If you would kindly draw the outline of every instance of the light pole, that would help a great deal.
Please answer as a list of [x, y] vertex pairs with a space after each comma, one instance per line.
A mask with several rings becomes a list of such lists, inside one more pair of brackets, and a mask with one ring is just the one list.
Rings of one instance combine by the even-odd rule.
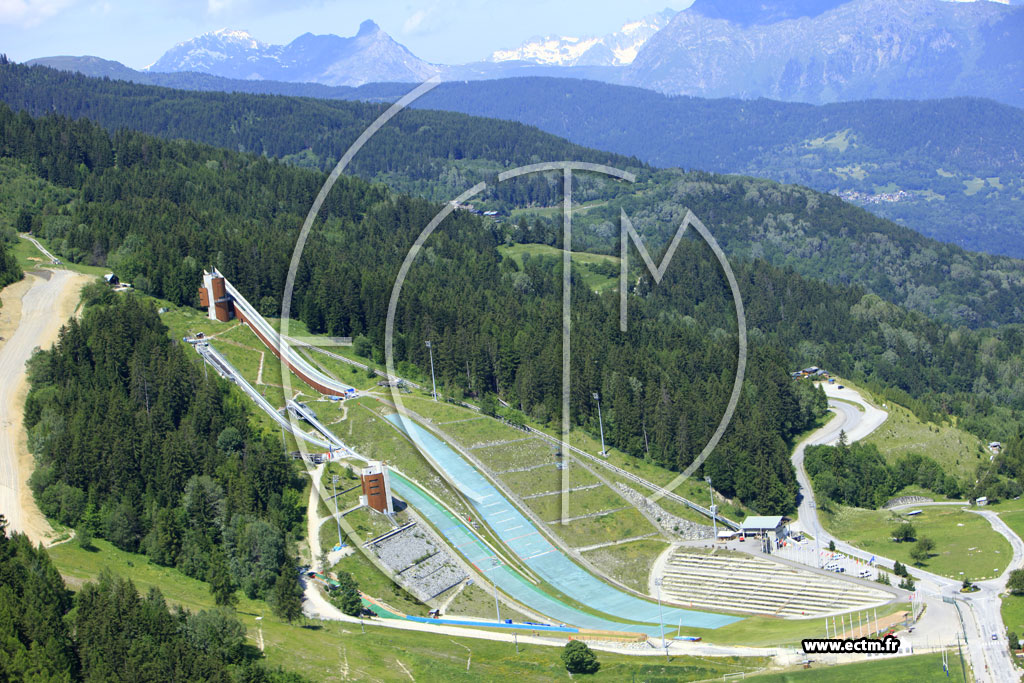
[[712, 484], [710, 476], [706, 476], [705, 479], [709, 486], [710, 503], [711, 502], [710, 508], [713, 524], [714, 541], [717, 541], [717, 526], [716, 517], [717, 507], [714, 501]]
[[607, 457], [604, 440], [603, 433], [603, 424], [600, 405], [599, 393], [594, 391], [592, 395], [597, 404], [598, 411], [599, 417], [599, 424], [601, 440], [601, 453], [600, 453], [602, 457]]
[[432, 344], [429, 340], [425, 342], [430, 355], [431, 374], [432, 384], [433, 398], [436, 403], [437, 400], [436, 383], [435, 381], [433, 359], [432, 358]]
[[[497, 622], [501, 623], [498, 598], [498, 589], [496, 580], [492, 574], [492, 583], [494, 587], [496, 618]], [[497, 557], [491, 559], [492, 569], [496, 569], [501, 564]]]
[[338, 510], [336, 487], [336, 483], [339, 478], [339, 475], [332, 475], [332, 487], [335, 510], [335, 515], [338, 531], [338, 545], [342, 546], [342, 530], [340, 524], [340, 518]]

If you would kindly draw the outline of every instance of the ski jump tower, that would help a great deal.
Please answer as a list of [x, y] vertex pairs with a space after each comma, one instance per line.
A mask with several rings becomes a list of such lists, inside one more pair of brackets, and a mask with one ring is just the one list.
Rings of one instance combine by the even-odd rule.
[[209, 319], [225, 322], [235, 318], [247, 325], [275, 356], [282, 360], [295, 375], [322, 394], [343, 397], [352, 397], [356, 395], [355, 389], [323, 373], [314, 367], [289, 344], [289, 340], [281, 335], [234, 287], [216, 268], [203, 272], [203, 282], [199, 290], [200, 304], [207, 308]]
[[200, 301], [201, 305], [208, 308], [208, 317], [212, 320], [217, 320], [224, 323], [235, 317], [233, 298], [226, 291], [226, 279], [215, 268], [208, 272], [204, 271], [203, 276], [203, 286], [199, 289]]

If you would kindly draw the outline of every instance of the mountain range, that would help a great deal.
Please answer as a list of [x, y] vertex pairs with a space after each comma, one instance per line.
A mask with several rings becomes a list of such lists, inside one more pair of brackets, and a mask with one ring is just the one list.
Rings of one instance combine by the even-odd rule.
[[317, 35], [305, 33], [286, 45], [273, 45], [261, 42], [245, 31], [223, 29], [204, 34], [175, 46], [146, 69], [155, 72], [199, 72], [232, 78], [297, 82], [314, 82], [329, 85], [358, 85], [369, 82], [396, 81], [402, 82], [421, 81], [437, 73], [439, 69], [418, 58], [383, 31], [373, 21], [364, 21], [355, 36], [346, 38], [333, 35]]
[[755, 13], [742, 12], [730, 3], [707, 0], [677, 14], [667, 26], [650, 38], [628, 69], [623, 81], [671, 94], [776, 99], [819, 103], [868, 98], [926, 98], [960, 95], [984, 96], [1019, 105], [1024, 103], [1024, 9], [991, 2], [958, 3], [935, 0], [856, 0], [812, 4], [831, 8], [814, 16], [800, 16], [811, 3], [798, 1], [767, 3], [768, 9]]
[[677, 12], [666, 9], [637, 21], [628, 21], [617, 31], [603, 36], [571, 37], [552, 35], [532, 38], [516, 48], [494, 51], [488, 59], [492, 62], [522, 62], [543, 65], [574, 66], [623, 66], [632, 63], [639, 51], [648, 40], [671, 21]]
[[[461, 65], [431, 64], [417, 57], [371, 21], [364, 22], [354, 37], [304, 34], [286, 45], [265, 44], [244, 31], [221, 29], [174, 46], [145, 70], [149, 73], [194, 72], [235, 79], [317, 83], [332, 86], [384, 82], [418, 82], [436, 74], [449, 81], [528, 76], [574, 77], [641, 87], [665, 93], [713, 97], [767, 98], [818, 104], [872, 98], [920, 99], [963, 95], [985, 97], [1024, 107], [1024, 7], [994, 1], [892, 0], [700, 0], [681, 12], [666, 10], [601, 37], [551, 36], [533, 39], [515, 48], [494, 51], [487, 60]], [[30, 62], [98, 75], [97, 69], [118, 70], [126, 67], [96, 62], [96, 58], [50, 57]]]

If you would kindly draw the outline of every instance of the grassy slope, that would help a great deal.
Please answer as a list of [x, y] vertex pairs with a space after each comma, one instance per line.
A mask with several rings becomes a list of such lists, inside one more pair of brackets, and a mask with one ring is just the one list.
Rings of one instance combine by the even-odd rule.
[[971, 475], [979, 463], [985, 458], [983, 444], [979, 438], [948, 424], [923, 423], [908, 410], [900, 405], [887, 403], [885, 408], [889, 413], [889, 418], [881, 427], [865, 439], [865, 443], [874, 443], [889, 463], [907, 453], [921, 453], [934, 459], [948, 472], [953, 472], [962, 477]]
[[[369, 625], [364, 635], [356, 625], [318, 621], [303, 627], [278, 621], [263, 602], [249, 600], [242, 596], [236, 612], [255, 643], [257, 616], [263, 615], [262, 632], [266, 646], [265, 655], [269, 664], [298, 672], [314, 680], [394, 680], [399, 661], [416, 680], [474, 681], [485, 680], [547, 681], [565, 675], [559, 656], [561, 648], [519, 644], [519, 654], [512, 643], [494, 642], [421, 632], [399, 631]], [[212, 608], [214, 604], [206, 584], [187, 577], [174, 570], [150, 565], [144, 556], [123, 553], [99, 539], [96, 552], [87, 552], [70, 543], [52, 548], [48, 552], [60, 571], [75, 585], [98, 576], [103, 567], [132, 578], [139, 590], [159, 587], [169, 602], [195, 610]], [[740, 660], [729, 658], [711, 660], [689, 657], [673, 657], [671, 663], [600, 652], [601, 670], [593, 680], [630, 680], [634, 675], [640, 680], [658, 677], [673, 680], [699, 680], [721, 677], [724, 673], [753, 672], [767, 663], [759, 658]], [[467, 670], [468, 649], [473, 653]]]
[[[915, 683], [929, 681], [949, 681], [962, 680], [960, 661], [956, 653], [952, 652], [949, 658], [950, 674], [948, 678], [942, 667], [942, 654], [931, 654], [863, 662], [831, 667], [814, 666], [810, 669], [783, 673], [774, 673], [759, 675], [753, 678], [759, 683], [775, 683], [813, 681], [828, 681], [832, 683], [861, 683], [865, 681], [883, 681], [887, 683]], [[971, 673], [968, 668], [967, 675], [971, 681]]]
[[[616, 286], [618, 281], [616, 277], [610, 277], [591, 268], [593, 264], [610, 263], [617, 266], [620, 260], [618, 257], [582, 252], [573, 252], [572, 258], [585, 285], [593, 291], [602, 291]], [[527, 253], [533, 256], [541, 256], [562, 259], [562, 251], [556, 247], [540, 244], [518, 244], [499, 247], [499, 252], [504, 256], [512, 258], [521, 268], [523, 255]]]
[[[946, 507], [922, 507], [922, 514], [908, 519], [915, 525], [917, 537], [930, 537], [937, 546], [923, 568], [943, 576], [980, 580], [994, 577], [1003, 571], [1012, 557], [1012, 550], [1006, 539], [993, 530], [985, 519], [954, 506]], [[891, 532], [899, 520], [892, 512], [838, 506], [822, 515], [825, 526], [832, 534], [849, 542], [854, 546], [913, 565], [910, 553], [914, 543], [897, 543], [891, 540]]]
[[670, 545], [663, 541], [652, 539], [645, 539], [620, 545], [597, 549], [584, 553], [584, 557], [593, 563], [603, 568], [631, 588], [646, 594], [649, 588], [648, 581], [652, 566], [657, 557]]

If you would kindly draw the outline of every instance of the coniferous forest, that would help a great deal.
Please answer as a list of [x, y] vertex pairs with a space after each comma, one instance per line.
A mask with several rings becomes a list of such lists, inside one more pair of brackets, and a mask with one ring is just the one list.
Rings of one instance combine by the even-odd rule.
[[170, 339], [154, 308], [133, 297], [112, 297], [103, 288], [80, 320], [70, 320], [52, 350], [38, 352], [30, 361], [25, 424], [37, 465], [30, 482], [42, 513], [84, 534], [104, 537], [123, 550], [144, 553], [156, 564], [179, 568], [185, 574], [229, 589], [215, 595], [219, 603], [229, 604], [236, 588], [253, 598], [267, 598], [283, 614], [289, 606], [272, 590], [279, 575], [295, 576], [290, 537], [301, 530], [304, 508], [302, 485], [281, 452], [279, 440], [254, 432], [247, 422], [248, 406], [216, 376], [209, 376], [186, 355], [186, 349]]
[[[299, 224], [324, 179], [322, 173], [266, 158], [123, 130], [113, 134], [87, 120], [32, 116], [0, 107], [1, 162], [10, 172], [42, 179], [64, 199], [33, 205], [26, 215], [30, 227], [70, 261], [107, 265], [142, 292], [194, 306], [201, 268], [215, 264], [267, 315], [278, 314], [285, 274]], [[1021, 329], [1014, 325], [973, 331], [930, 320], [853, 286], [824, 284], [758, 259], [733, 263], [746, 304], [751, 343], [747, 379], [737, 417], [708, 468], [720, 490], [768, 513], [792, 509], [796, 487], [787, 452], [793, 438], [823, 414], [824, 397], [787, 377], [793, 367], [819, 363], [903, 402], [930, 420], [956, 415], [960, 426], [988, 438], [1008, 438], [1024, 401], [1024, 385], [1019, 378]], [[574, 287], [573, 423], [596, 427], [595, 389], [606, 397], [606, 434], [613, 445], [678, 471], [690, 463], [713, 431], [727, 401], [735, 368], [735, 314], [721, 273], [705, 245], [687, 238], [659, 286], [641, 269], [632, 274], [631, 328], [628, 333], [617, 332], [618, 302], [613, 292]], [[503, 259], [496, 247], [514, 241], [535, 241], [538, 234], [558, 236], [542, 224], [498, 223], [458, 210], [432, 238], [408, 278], [399, 307], [395, 353], [399, 365], [427, 366], [424, 338], [435, 340], [438, 377], [451, 393], [478, 396], [497, 394], [517, 410], [545, 423], [558, 421], [560, 362], [560, 266], [556, 258]], [[327, 199], [299, 269], [292, 309], [313, 332], [367, 337], [373, 356], [381, 359], [386, 305], [398, 266], [415, 237], [440, 208], [435, 203], [394, 193], [384, 186], [344, 176]], [[741, 211], [747, 197], [727, 193], [702, 208], [705, 218]], [[89, 493], [93, 479], [56, 470], [52, 481], [38, 481], [44, 501], [54, 481]], [[151, 529], [145, 525], [123, 542], [141, 544]], [[141, 491], [132, 503], [134, 514], [146, 520]], [[118, 507], [100, 496], [93, 506]]]
[[[814, 279], [842, 285], [856, 284], [892, 302], [943, 321], [974, 328], [1024, 321], [1024, 310], [1017, 304], [1024, 294], [1024, 267], [1019, 260], [971, 252], [924, 236], [829, 195], [760, 179], [652, 168], [631, 157], [582, 147], [527, 125], [448, 112], [416, 109], [402, 112], [377, 133], [353, 159], [346, 172], [366, 179], [383, 182], [396, 192], [447, 202], [481, 180], [493, 181], [498, 172], [518, 165], [565, 159], [607, 164], [637, 173], [637, 184], [610, 183], [582, 173], [576, 177], [575, 199], [605, 203], [578, 214], [575, 249], [616, 254], [619, 210], [627, 209], [639, 232], [657, 243], [668, 239], [682, 220], [677, 212], [689, 207], [711, 226], [730, 259], [760, 258]], [[387, 104], [250, 94], [188, 91], [93, 78], [42, 67], [0, 64], [0, 101], [36, 117], [52, 113], [95, 121], [113, 134], [128, 128], [170, 139], [183, 139], [284, 160], [290, 164], [327, 171]], [[501, 213], [554, 206], [561, 201], [561, 179], [538, 174], [495, 185], [483, 203]], [[971, 133], [956, 154], [976, 163], [1004, 140], [990, 115], [983, 131]], [[901, 117], [873, 132], [888, 149], [904, 138]], [[972, 116], [969, 105], [929, 119], [944, 132], [948, 119]], [[875, 105], [858, 106], [860, 120], [876, 113]], [[1012, 159], [1015, 138], [1007, 137], [1005, 155]], [[541, 210], [546, 232], [559, 229]], [[956, 219], [970, 225], [976, 219], [969, 213]], [[742, 124], [751, 136], [760, 129]], [[1005, 174], [1005, 170], [989, 169], [986, 174]]]
[[[112, 136], [92, 123], [52, 117], [39, 119], [3, 111], [4, 157], [56, 185], [75, 189], [78, 198], [62, 206], [42, 207], [32, 225], [68, 259], [107, 264], [142, 291], [185, 305], [194, 304], [201, 267], [215, 264], [270, 315], [276, 314], [292, 244], [308, 200], [323, 181], [321, 174], [266, 159], [124, 131]], [[946, 327], [852, 288], [822, 285], [759, 261], [736, 265], [752, 333], [750, 380], [737, 423], [722, 446], [722, 490], [766, 511], [789, 509], [795, 488], [785, 444], [820, 413], [820, 403], [788, 380], [788, 368], [827, 357], [836, 371], [903, 392], [927, 415], [949, 411], [980, 431], [990, 429], [997, 411], [1021, 407], [1016, 385], [993, 382], [989, 391], [978, 391], [978, 378], [1012, 369], [1018, 331], [1014, 326], [971, 333]], [[686, 240], [664, 282], [655, 288], [645, 275], [634, 292], [636, 320], [669, 320], [671, 332], [635, 326], [625, 335], [616, 332], [617, 299], [576, 286], [577, 339], [592, 340], [577, 346], [573, 403], [575, 422], [591, 426], [597, 410], [588, 397], [595, 387], [611, 398], [608, 420], [611, 441], [627, 451], [676, 469], [684, 468], [710, 435], [725, 404], [735, 363], [734, 314], [720, 273], [700, 244]], [[542, 420], [557, 419], [559, 267], [554, 259], [527, 259], [521, 268], [495, 249], [512, 237], [507, 228], [459, 211], [433, 239], [406, 284], [398, 315], [397, 360], [424, 367], [427, 361], [420, 339], [438, 339], [438, 375], [453, 389], [471, 394], [496, 393], [525, 413]], [[368, 336], [376, 354], [382, 353], [385, 307], [397, 266], [415, 235], [438, 207], [353, 178], [342, 178], [330, 196], [299, 271], [293, 308], [314, 332]], [[769, 479], [744, 474], [756, 456], [776, 462]], [[986, 363], [980, 349], [1005, 356], [1006, 363]], [[651, 447], [642, 446], [646, 429]]]
[[295, 674], [268, 669], [251, 661], [244, 628], [230, 611], [217, 610], [193, 612], [168, 606], [159, 590], [152, 589], [143, 597], [130, 581], [104, 573], [97, 583], [87, 584], [73, 597], [42, 547], [34, 548], [26, 536], [20, 533], [7, 537], [6, 523], [0, 514], [0, 679], [7, 681], [126, 681], [153, 683], [191, 681], [217, 683], [301, 683], [303, 679]]

